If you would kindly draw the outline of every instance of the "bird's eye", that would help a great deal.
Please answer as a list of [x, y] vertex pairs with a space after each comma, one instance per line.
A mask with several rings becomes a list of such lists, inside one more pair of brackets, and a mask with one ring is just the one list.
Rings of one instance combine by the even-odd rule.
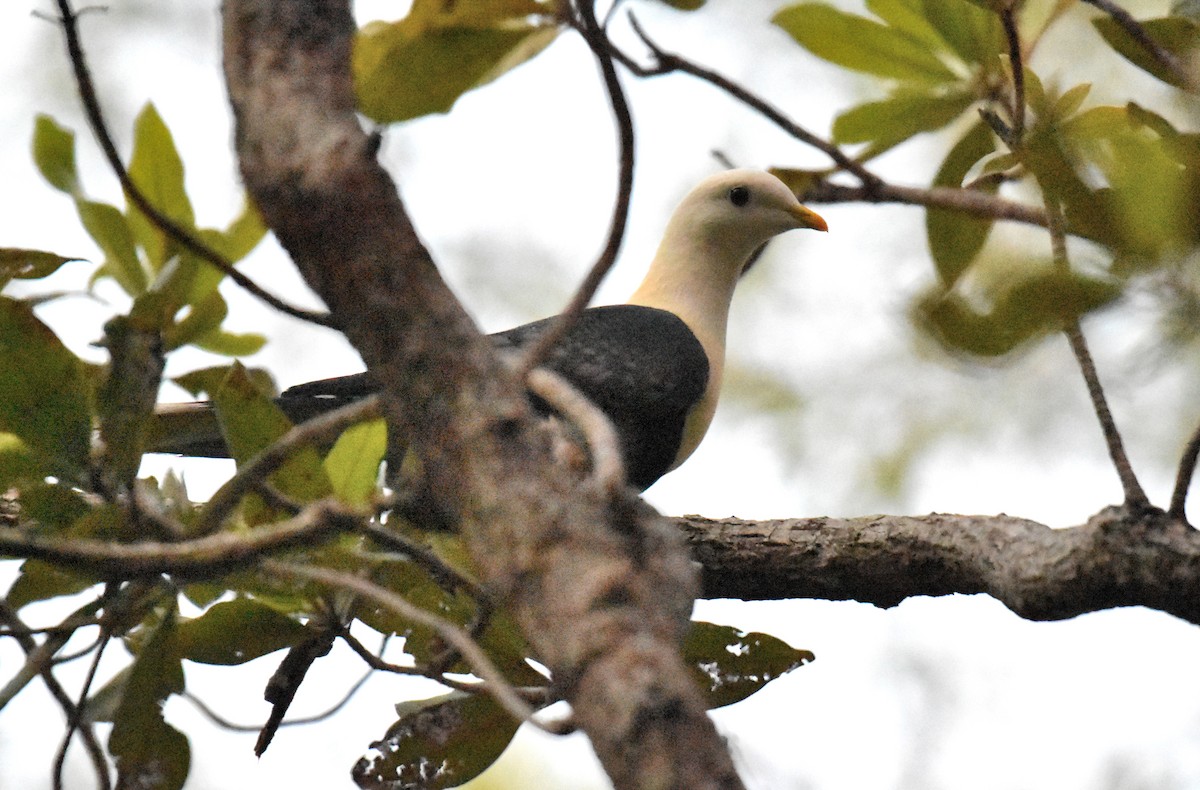
[[743, 207], [749, 202], [750, 194], [749, 188], [745, 186], [739, 185], [730, 189], [728, 195], [730, 202], [737, 207]]

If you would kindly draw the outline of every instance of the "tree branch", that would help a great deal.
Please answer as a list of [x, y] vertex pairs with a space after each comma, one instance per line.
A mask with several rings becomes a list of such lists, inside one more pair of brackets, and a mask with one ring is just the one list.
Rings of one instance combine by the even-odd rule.
[[594, 54], [601, 72], [618, 130], [619, 157], [618, 191], [605, 248], [584, 279], [563, 312], [559, 314], [551, 326], [522, 354], [518, 367], [522, 379], [538, 365], [578, 320], [579, 315], [591, 300], [603, 279], [615, 263], [625, 234], [632, 191], [635, 156], [633, 127], [630, 109], [614, 67], [605, 31], [598, 24], [595, 15], [594, 0], [579, 0], [576, 27]]
[[322, 500], [307, 507], [296, 518], [260, 527], [245, 533], [223, 533], [174, 543], [147, 541], [126, 544], [90, 539], [64, 539], [35, 536], [14, 528], [0, 527], [0, 554], [49, 561], [66, 567], [82, 569], [104, 578], [123, 579], [143, 578], [169, 573], [185, 576], [211, 576], [253, 563], [264, 555], [300, 546], [311, 546], [336, 534], [356, 530], [363, 515], [328, 500]]
[[611, 497], [554, 462], [552, 428], [532, 415], [522, 382], [504, 364], [447, 289], [409, 219], [392, 181], [379, 165], [357, 119], [349, 58], [354, 25], [345, 0], [227, 0], [223, 7], [226, 75], [236, 119], [236, 137], [243, 176], [265, 219], [313, 289], [322, 297], [380, 385], [384, 416], [421, 459], [432, 499], [458, 523], [481, 581], [520, 626], [538, 660], [548, 666], [616, 787], [739, 788], [740, 780], [679, 654], [696, 588], [695, 574], [678, 537], [655, 513], [622, 490]]
[[1011, 516], [871, 516], [851, 519], [819, 518], [754, 521], [689, 516], [673, 519], [675, 526], [686, 534], [696, 560], [702, 564], [703, 597], [754, 600], [805, 598], [858, 601], [890, 608], [908, 597], [987, 593], [1021, 617], [1032, 620], [1058, 620], [1115, 607], [1146, 606], [1200, 625], [1200, 532], [1157, 511], [1138, 514], [1110, 507], [1079, 526], [1059, 530]]

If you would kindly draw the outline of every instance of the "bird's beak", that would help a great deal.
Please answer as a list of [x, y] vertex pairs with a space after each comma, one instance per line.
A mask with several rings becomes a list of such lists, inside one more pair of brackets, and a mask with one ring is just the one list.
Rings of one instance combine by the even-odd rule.
[[828, 232], [828, 227], [825, 219], [815, 212], [802, 205], [797, 204], [790, 209], [790, 213], [797, 219], [799, 228], [815, 229], [824, 232]]

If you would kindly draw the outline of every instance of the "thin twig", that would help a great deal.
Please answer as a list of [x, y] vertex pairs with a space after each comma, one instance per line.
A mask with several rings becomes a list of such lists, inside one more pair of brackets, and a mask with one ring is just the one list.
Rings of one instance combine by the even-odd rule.
[[362, 526], [362, 531], [374, 541], [385, 547], [405, 554], [416, 564], [423, 568], [439, 583], [463, 590], [480, 603], [487, 602], [488, 594], [475, 580], [463, 574], [440, 558], [429, 548], [386, 526], [373, 522], [368, 522]]
[[862, 183], [867, 185], [880, 183], [881, 179], [870, 171], [865, 166], [842, 151], [838, 147], [798, 125], [775, 107], [734, 82], [714, 71], [694, 63], [679, 55], [667, 52], [650, 39], [631, 11], [629, 17], [632, 28], [655, 58], [656, 64], [648, 68], [643, 67], [622, 53], [614, 53], [619, 60], [636, 74], [645, 77], [656, 76], [677, 72], [689, 74], [713, 85], [754, 110], [796, 139], [823, 152], [841, 168], [857, 177]]
[[[281, 728], [316, 723], [332, 717], [345, 707], [370, 678], [374, 673], [374, 668], [365, 673], [348, 689], [340, 700], [331, 707], [320, 713], [308, 716], [282, 720], [277, 726]], [[232, 731], [258, 733], [262, 725], [247, 725], [235, 723], [218, 713], [200, 698], [191, 692], [186, 691], [179, 695], [192, 704], [203, 715], [219, 727]]]
[[94, 624], [94, 615], [105, 603], [103, 599], [98, 598], [84, 604], [61, 622], [59, 626], [59, 632], [49, 636], [32, 651], [28, 653], [25, 664], [0, 690], [0, 712], [34, 678], [49, 671], [55, 654], [65, 645], [76, 628], [86, 625]]
[[[1125, 506], [1133, 512], [1143, 512], [1151, 508], [1151, 504], [1136, 476], [1107, 401], [1094, 360], [1091, 355], [1077, 315], [1068, 321], [1063, 330], [1082, 374], [1093, 408], [1101, 427], [1109, 454], [1120, 480], [1125, 498]], [[1013, 117], [1013, 127], [1008, 144], [1014, 152], [1019, 152], [1022, 145], [1023, 123], [1023, 62], [1022, 49], [1012, 10], [1000, 12], [1008, 38], [1010, 53], [1010, 65], [1014, 82], [1014, 103], [1018, 97], [1022, 100], [1021, 112]], [[1045, 208], [1046, 226], [1049, 232], [1053, 260], [1056, 267], [1063, 272], [1070, 272], [1066, 233], [1066, 221], [1061, 203], [1044, 184], [1040, 184]]]
[[63, 790], [63, 774], [68, 749], [74, 734], [80, 728], [82, 715], [86, 701], [93, 683], [101, 660], [112, 633], [105, 628], [95, 652], [95, 656], [90, 664], [79, 694], [78, 701], [73, 707], [68, 716], [67, 727], [55, 758], [52, 775], [54, 790]]
[[[1125, 498], [1125, 506], [1136, 513], [1150, 509], [1151, 504], [1135, 474], [1109, 406], [1093, 359], [1090, 353], [1077, 316], [1064, 327], [1064, 332], [1082, 374], [1095, 413], [1101, 426], [1108, 451], [1121, 483]], [[1047, 194], [1046, 203], [1054, 262], [1060, 269], [1069, 270], [1069, 262], [1061, 206]]]
[[292, 454], [302, 447], [325, 443], [353, 424], [380, 417], [379, 395], [372, 395], [306, 421], [291, 429], [247, 463], [213, 495], [203, 509], [194, 528], [194, 534], [204, 535], [216, 532], [233, 511], [242, 498], [283, 465]]
[[1190, 72], [1186, 64], [1159, 44], [1132, 15], [1111, 0], [1083, 0], [1087, 3], [1106, 13], [1154, 59], [1161, 66], [1168, 71], [1182, 89], [1195, 93], [1198, 87], [1195, 75]]
[[1017, 26], [1015, 5], [1011, 5], [1000, 11], [1000, 17], [1007, 40], [1009, 51], [1010, 67], [1012, 71], [1013, 91], [1011, 114], [1012, 127], [1011, 133], [1014, 140], [1020, 140], [1024, 134], [1025, 120], [1025, 94], [1022, 50]]
[[1200, 427], [1198, 427], [1187, 444], [1181, 459], [1168, 513], [1173, 517], [1186, 523], [1185, 507], [1189, 489], [1200, 455]]
[[250, 564], [265, 555], [299, 546], [309, 546], [338, 534], [358, 529], [363, 515], [327, 499], [308, 505], [297, 517], [242, 533], [224, 532], [191, 540], [166, 544], [152, 541], [124, 544], [88, 539], [60, 540], [29, 535], [18, 529], [0, 527], [0, 551], [20, 557], [46, 560], [70, 567], [84, 569], [102, 577], [124, 579], [151, 577], [166, 573], [188, 576], [209, 576]]
[[605, 248], [580, 285], [566, 307], [551, 324], [523, 353], [518, 364], [518, 375], [523, 378], [544, 360], [554, 346], [566, 335], [593, 297], [601, 282], [615, 263], [625, 235], [631, 197], [635, 156], [633, 123], [630, 110], [614, 66], [611, 48], [604, 30], [599, 25], [595, 17], [594, 0], [581, 0], [578, 4], [579, 20], [577, 27], [596, 59], [600, 69], [618, 130], [619, 152], [618, 191]]
[[[93, 766], [97, 779], [99, 790], [111, 790], [111, 779], [107, 759], [91, 725], [81, 721], [76, 705], [54, 675], [52, 670], [48, 665], [41, 674], [42, 679], [51, 695], [62, 709], [68, 721], [74, 720], [79, 722], [77, 728]], [[17, 613], [10, 608], [4, 599], [0, 597], [0, 620], [8, 626], [4, 635], [14, 636], [27, 656], [38, 650], [38, 643], [29, 635], [33, 633], [46, 633], [50, 629], [30, 629], [23, 624]]]
[[60, 22], [64, 35], [76, 82], [89, 124], [112, 170], [118, 179], [127, 198], [156, 226], [192, 253], [222, 271], [241, 287], [270, 306], [290, 316], [319, 325], [337, 328], [331, 316], [295, 307], [272, 295], [232, 265], [225, 257], [200, 240], [188, 230], [158, 210], [133, 181], [121, 160], [104, 119], [102, 109], [86, 62], [77, 24], [78, 16], [74, 11], [69, 0], [56, 0], [60, 13]]
[[[347, 631], [342, 634], [342, 640], [374, 670], [409, 676], [418, 676], [430, 679], [454, 690], [475, 694], [487, 691], [485, 681], [462, 681], [420, 666], [407, 667], [389, 662], [369, 649]], [[548, 687], [513, 687], [513, 691], [532, 705], [541, 708], [548, 704], [551, 700]]]
[[459, 651], [474, 673], [487, 682], [486, 691], [518, 721], [531, 722], [542, 728], [547, 728], [533, 718], [535, 711], [520, 697], [480, 646], [460, 627], [413, 604], [389, 590], [361, 577], [327, 568], [313, 567], [266, 558], [259, 565], [267, 572], [318, 583], [345, 590], [370, 599], [408, 620], [432, 629]]
[[611, 495], [626, 487], [625, 467], [617, 434], [613, 424], [601, 410], [561, 376], [543, 368], [529, 372], [527, 381], [530, 391], [544, 400], [583, 434], [591, 460], [591, 477], [607, 495]]

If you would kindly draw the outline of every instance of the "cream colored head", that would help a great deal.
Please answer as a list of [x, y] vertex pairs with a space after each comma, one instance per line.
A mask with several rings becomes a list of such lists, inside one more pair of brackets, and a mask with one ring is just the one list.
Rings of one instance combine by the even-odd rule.
[[826, 231], [826, 223], [820, 216], [801, 205], [786, 184], [767, 172], [752, 170], [730, 170], [706, 178], [683, 199], [668, 222], [660, 245], [644, 280], [629, 302], [676, 312], [699, 335], [719, 335], [723, 344], [725, 320], [736, 282], [754, 252], [773, 237], [785, 231], [806, 228]]
[[796, 229], [828, 230], [823, 218], [800, 204], [789, 188], [779, 179], [761, 170], [731, 170], [706, 178], [682, 200], [669, 221], [662, 240], [643, 282], [629, 299], [629, 303], [668, 310], [683, 320], [704, 347], [709, 363], [709, 377], [703, 397], [688, 416], [683, 441], [674, 465], [682, 463], [701, 441], [715, 411], [724, 365], [725, 335], [732, 296], [741, 273], [756, 250], [779, 233]]

